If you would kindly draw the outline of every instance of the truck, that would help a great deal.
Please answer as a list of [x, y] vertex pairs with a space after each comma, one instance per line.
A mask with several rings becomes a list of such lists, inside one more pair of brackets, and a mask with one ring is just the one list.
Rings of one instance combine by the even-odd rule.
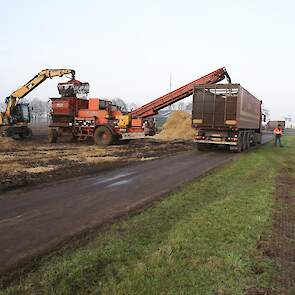
[[230, 83], [226, 84], [204, 85], [198, 85], [194, 87], [192, 115], [192, 126], [196, 132], [193, 141], [198, 150], [202, 151], [218, 146], [225, 147], [234, 152], [241, 152], [246, 150], [253, 146], [261, 143], [261, 128], [264, 118], [262, 112], [262, 101], [258, 99], [239, 84], [235, 83]]
[[279, 124], [283, 129], [284, 131], [286, 124], [286, 122], [284, 121], [276, 121], [270, 120], [272, 121], [268, 121], [266, 125], [266, 130], [273, 131], [274, 129], [274, 128], [278, 127]]
[[84, 87], [76, 81], [77, 86], [67, 83], [60, 83], [58, 87], [61, 97], [51, 98], [52, 103], [51, 122], [49, 126], [49, 142], [56, 142], [59, 137], [66, 133], [71, 134], [75, 138], [81, 141], [89, 138], [93, 138], [95, 143], [99, 145], [107, 146], [122, 140], [138, 139], [143, 138], [148, 135], [155, 135], [155, 125], [152, 118], [162, 109], [193, 94], [194, 86], [202, 84], [213, 84], [221, 81], [226, 77], [230, 82], [230, 78], [225, 68], [220, 68], [175, 90], [168, 93], [130, 112], [126, 112], [108, 100], [97, 98], [90, 98], [86, 100], [77, 97], [75, 90], [90, 88], [88, 84], [84, 83], [88, 87]]

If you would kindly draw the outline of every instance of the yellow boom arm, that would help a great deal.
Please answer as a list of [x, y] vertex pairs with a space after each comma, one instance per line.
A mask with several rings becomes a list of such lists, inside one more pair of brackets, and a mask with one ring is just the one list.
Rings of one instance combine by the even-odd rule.
[[19, 88], [12, 93], [6, 99], [6, 109], [4, 113], [0, 115], [0, 125], [2, 125], [4, 120], [4, 117], [9, 118], [11, 114], [11, 111], [16, 104], [18, 99], [22, 99], [24, 97], [30, 92], [37, 87], [48, 78], [52, 78], [57, 76], [60, 77], [65, 76], [63, 75], [71, 74], [73, 80], [75, 77], [75, 71], [71, 69], [45, 69], [40, 72], [34, 77], [24, 85]]

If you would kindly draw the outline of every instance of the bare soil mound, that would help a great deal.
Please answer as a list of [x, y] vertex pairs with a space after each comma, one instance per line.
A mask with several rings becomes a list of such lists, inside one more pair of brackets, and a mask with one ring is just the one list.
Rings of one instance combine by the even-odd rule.
[[157, 135], [156, 134], [156, 138], [163, 139], [171, 140], [174, 139], [180, 139], [189, 140], [193, 138], [195, 132], [194, 131], [191, 126], [191, 115], [184, 111], [176, 111], [172, 113], [171, 114], [163, 126], [163, 128], [161, 132]]

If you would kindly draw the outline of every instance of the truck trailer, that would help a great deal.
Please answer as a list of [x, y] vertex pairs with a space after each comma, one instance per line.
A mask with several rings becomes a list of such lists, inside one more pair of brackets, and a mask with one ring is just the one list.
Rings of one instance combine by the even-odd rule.
[[285, 121], [268, 121], [266, 125], [266, 130], [273, 131], [274, 129], [274, 128], [278, 127], [279, 124], [283, 129], [285, 129], [286, 123]]
[[213, 147], [220, 146], [226, 147], [235, 152], [241, 152], [250, 148], [250, 146], [255, 146], [261, 142], [262, 108], [262, 101], [259, 100], [239, 84], [232, 84], [201, 85], [194, 86], [192, 117], [192, 125], [196, 132], [194, 139], [194, 143], [199, 150], [205, 150]]

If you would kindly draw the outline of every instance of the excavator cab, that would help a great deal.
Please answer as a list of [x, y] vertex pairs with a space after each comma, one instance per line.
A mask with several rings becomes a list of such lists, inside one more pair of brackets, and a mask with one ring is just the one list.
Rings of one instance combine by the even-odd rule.
[[29, 123], [30, 121], [30, 108], [28, 103], [19, 103], [18, 105], [17, 103], [11, 111], [11, 118], [12, 122], [9, 123], [13, 124], [14, 122], [23, 123]]

